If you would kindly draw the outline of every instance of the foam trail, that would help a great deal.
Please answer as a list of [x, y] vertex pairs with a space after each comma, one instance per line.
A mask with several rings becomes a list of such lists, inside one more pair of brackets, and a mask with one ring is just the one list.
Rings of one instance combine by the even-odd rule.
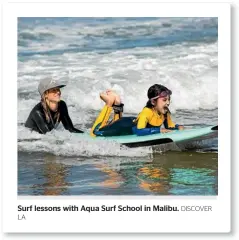
[[27, 135], [26, 133], [26, 129], [22, 127], [19, 127], [18, 136], [18, 150], [26, 152], [44, 152], [51, 153], [58, 156], [70, 156], [93, 157], [98, 158], [103, 156], [106, 157], [136, 157], [138, 158], [147, 156], [152, 153], [151, 148], [146, 148], [130, 149], [119, 144], [114, 142], [99, 140], [93, 140], [89, 138], [83, 138], [77, 134], [72, 134], [67, 131], [53, 131], [45, 135], [41, 135], [33, 132], [31, 134], [29, 130]]

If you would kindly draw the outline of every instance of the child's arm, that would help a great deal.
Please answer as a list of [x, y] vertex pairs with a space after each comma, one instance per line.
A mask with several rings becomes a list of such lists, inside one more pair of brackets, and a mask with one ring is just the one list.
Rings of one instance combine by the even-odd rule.
[[147, 128], [139, 129], [138, 130], [137, 126], [134, 126], [132, 129], [134, 134], [136, 134], [138, 136], [142, 136], [154, 134], [159, 133], [166, 133], [172, 131], [169, 129], [160, 129], [160, 127]]
[[160, 133], [160, 127], [148, 128], [146, 128], [148, 122], [148, 118], [147, 115], [143, 114], [140, 114], [140, 115], [137, 120], [137, 126], [133, 127], [133, 133], [137, 135], [138, 136], [142, 136], [158, 133]]
[[148, 128], [146, 127], [148, 122], [149, 122], [148, 117], [146, 114], [141, 114], [137, 120], [137, 126], [133, 127], [132, 129], [134, 134], [136, 134], [138, 136], [142, 136], [154, 134], [159, 133], [165, 133], [170, 131], [171, 130], [164, 129], [160, 129], [160, 125], [159, 127], [154, 127]]
[[164, 125], [166, 129], [175, 130], [182, 130], [184, 127], [178, 124], [176, 124], [172, 121], [171, 116], [171, 114], [169, 113], [167, 113], [164, 121]]
[[149, 135], [153, 134], [160, 133], [160, 127], [148, 128], [138, 129], [137, 126], [134, 126], [132, 129], [134, 134], [136, 134], [138, 136], [142, 136]]

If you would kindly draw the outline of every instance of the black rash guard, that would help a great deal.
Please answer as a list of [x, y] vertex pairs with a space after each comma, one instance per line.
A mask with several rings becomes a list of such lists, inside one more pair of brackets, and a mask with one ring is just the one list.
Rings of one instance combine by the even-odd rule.
[[[33, 108], [25, 124], [25, 127], [32, 129], [32, 130], [40, 133], [43, 134], [52, 130], [57, 123], [56, 124], [56, 119], [54, 119], [54, 114], [56, 114], [52, 111], [50, 111], [54, 124], [54, 126], [50, 120], [49, 124], [46, 119], [42, 104], [40, 102]], [[72, 122], [69, 116], [67, 106], [65, 102], [61, 100], [59, 103], [58, 108], [60, 112], [60, 116], [59, 120], [63, 125], [65, 129], [75, 133], [83, 133], [83, 131], [79, 130], [74, 127]]]

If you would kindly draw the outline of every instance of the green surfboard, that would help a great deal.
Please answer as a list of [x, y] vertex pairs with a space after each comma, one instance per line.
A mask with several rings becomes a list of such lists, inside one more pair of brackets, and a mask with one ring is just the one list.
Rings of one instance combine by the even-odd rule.
[[[126, 146], [131, 147], [151, 146], [163, 144], [173, 142], [177, 143], [198, 140], [202, 140], [217, 137], [218, 135], [218, 126], [209, 126], [207, 127], [198, 128], [179, 130], [175, 130], [171, 132], [167, 133], [161, 133], [143, 136], [132, 135], [116, 136], [100, 137], [102, 136], [92, 137], [88, 136], [87, 138], [93, 138], [98, 140], [100, 139], [108, 141], [114, 141]], [[81, 136], [81, 134], [78, 135]]]

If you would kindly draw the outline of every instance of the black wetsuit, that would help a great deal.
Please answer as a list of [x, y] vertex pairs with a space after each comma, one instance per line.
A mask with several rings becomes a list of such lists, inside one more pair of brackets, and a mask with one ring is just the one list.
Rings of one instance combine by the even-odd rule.
[[[44, 134], [50, 131], [55, 128], [54, 127], [56, 123], [56, 119], [54, 118], [54, 114], [56, 114], [52, 111], [50, 111], [52, 117], [53, 123], [50, 120], [49, 124], [46, 119], [42, 104], [40, 102], [33, 108], [24, 126], [42, 134]], [[59, 121], [63, 123], [64, 128], [70, 131], [70, 132], [79, 133], [83, 133], [83, 131], [79, 130], [74, 127], [72, 122], [69, 116], [67, 106], [65, 102], [61, 100], [59, 103], [58, 108], [60, 112], [60, 116]]]

